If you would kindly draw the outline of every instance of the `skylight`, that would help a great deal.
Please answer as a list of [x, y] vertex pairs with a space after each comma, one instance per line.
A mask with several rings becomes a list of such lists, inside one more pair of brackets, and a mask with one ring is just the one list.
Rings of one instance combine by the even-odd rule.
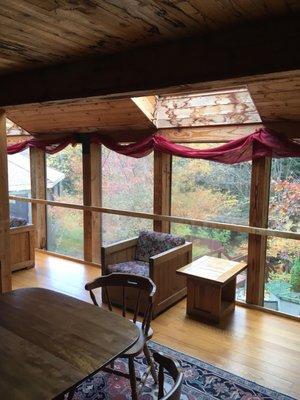
[[216, 125], [231, 124], [260, 123], [261, 119], [254, 104], [247, 88], [241, 88], [214, 92], [210, 92], [194, 94], [186, 94], [171, 96], [157, 96], [156, 107], [153, 123], [159, 128], [178, 127], [190, 127]]

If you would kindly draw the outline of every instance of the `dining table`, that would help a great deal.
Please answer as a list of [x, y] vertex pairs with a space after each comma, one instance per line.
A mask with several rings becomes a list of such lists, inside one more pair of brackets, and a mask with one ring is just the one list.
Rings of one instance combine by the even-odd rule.
[[71, 398], [77, 386], [86, 379], [98, 372], [135, 344], [139, 337], [139, 331], [134, 323], [116, 314], [70, 296], [50, 290], [41, 288], [21, 288], [0, 295], [0, 398], [7, 400], [42, 400]]

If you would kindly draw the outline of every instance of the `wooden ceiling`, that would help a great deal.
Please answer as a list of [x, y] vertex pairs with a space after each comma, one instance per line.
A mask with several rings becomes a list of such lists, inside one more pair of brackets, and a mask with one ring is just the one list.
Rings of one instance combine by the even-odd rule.
[[2, 0], [0, 11], [0, 74], [4, 74], [19, 70], [69, 62], [73, 60], [84, 59], [91, 56], [118, 52], [147, 45], [207, 34], [213, 32], [242, 25], [255, 21], [263, 21], [282, 16], [288, 16], [300, 10], [300, 2], [296, 0], [166, 0], [155, 1], [135, 0], [120, 1], [116, 0], [91, 0], [87, 1], [75, 0]]
[[[107, 100], [99, 98], [93, 98], [7, 107], [6, 112], [8, 118], [31, 134], [50, 134], [102, 132], [118, 139], [125, 137], [134, 139], [154, 133], [155, 129], [181, 127], [205, 127], [239, 124], [278, 122], [291, 122], [300, 121], [300, 70], [269, 77], [257, 77], [247, 80], [241, 80], [203, 84], [184, 88], [179, 93], [132, 98], [126, 98]], [[247, 84], [242, 87], [241, 82]]]
[[155, 130], [153, 123], [136, 104], [131, 98], [125, 99], [106, 101], [94, 99], [89, 99], [78, 101], [71, 101], [61, 102], [57, 104], [50, 104], [28, 105], [20, 107], [12, 108], [7, 111], [7, 117], [31, 134], [76, 133], [87, 133], [96, 131], [116, 137], [123, 134], [127, 135], [133, 132], [137, 131], [139, 135], [150, 134]]

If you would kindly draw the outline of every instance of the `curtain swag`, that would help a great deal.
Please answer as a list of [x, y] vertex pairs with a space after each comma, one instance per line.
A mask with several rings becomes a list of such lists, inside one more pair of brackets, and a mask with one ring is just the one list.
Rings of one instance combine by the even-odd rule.
[[[262, 128], [249, 135], [239, 139], [233, 140], [227, 143], [217, 147], [203, 150], [195, 149], [189, 147], [174, 143], [162, 136], [157, 134], [152, 135], [135, 143], [127, 144], [122, 144], [109, 137], [99, 134], [90, 134], [89, 137], [92, 143], [98, 144], [102, 144], [108, 148], [120, 154], [136, 158], [140, 158], [146, 156], [155, 150], [180, 157], [201, 159], [214, 161], [226, 164], [233, 164], [252, 160], [264, 157], [273, 157], [277, 158], [288, 157], [300, 157], [300, 144], [293, 140], [288, 138], [283, 135], [267, 129]], [[74, 146], [78, 143], [82, 143], [82, 136], [74, 134], [60, 138], [43, 140], [37, 139], [32, 139], [22, 142], [14, 144], [8, 146], [7, 150], [8, 154], [15, 154], [27, 148], [38, 148], [43, 150], [49, 154], [53, 154], [62, 150], [70, 144]]]

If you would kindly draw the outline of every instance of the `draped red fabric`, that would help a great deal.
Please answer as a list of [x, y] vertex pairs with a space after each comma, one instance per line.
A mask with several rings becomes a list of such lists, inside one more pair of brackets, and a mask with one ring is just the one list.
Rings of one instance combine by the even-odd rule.
[[[99, 134], [92, 134], [90, 137], [92, 143], [102, 144], [108, 148], [120, 154], [136, 158], [140, 158], [149, 154], [154, 150], [170, 154], [181, 157], [202, 159], [214, 161], [227, 164], [231, 164], [243, 162], [263, 157], [273, 157], [277, 158], [286, 157], [300, 157], [300, 144], [278, 133], [262, 128], [247, 136], [210, 149], [200, 150], [174, 143], [162, 136], [155, 134], [139, 141], [135, 143], [127, 144], [120, 144], [113, 139]], [[80, 142], [80, 138], [75, 135], [71, 135], [62, 139], [46, 140], [31, 139], [27, 141], [8, 146], [8, 154], [13, 154], [21, 151], [29, 147], [34, 147], [42, 149], [47, 153], [52, 154], [60, 151], [70, 144], [74, 145]]]

